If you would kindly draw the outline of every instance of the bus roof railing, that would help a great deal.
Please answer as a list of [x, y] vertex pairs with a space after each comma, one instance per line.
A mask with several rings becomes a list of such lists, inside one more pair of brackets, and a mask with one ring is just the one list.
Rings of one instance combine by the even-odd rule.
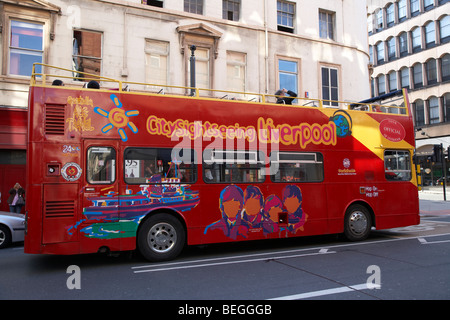
[[[233, 100], [243, 102], [271, 104], [276, 104], [277, 98], [282, 97], [278, 95], [235, 91], [215, 89], [197, 88], [190, 87], [147, 83], [119, 80], [82, 71], [63, 68], [41, 63], [34, 63], [30, 83], [31, 86], [51, 86], [51, 80], [59, 79], [70, 80], [65, 86], [80, 88], [83, 82], [83, 88], [89, 81], [93, 80], [102, 83], [102, 90], [107, 90], [123, 92], [132, 92], [151, 94], [166, 94], [174, 96], [181, 96], [219, 100]], [[399, 94], [402, 90], [396, 92], [358, 102], [353, 102], [332, 100], [297, 97], [293, 98], [293, 107], [309, 107], [328, 108], [361, 111], [368, 112], [380, 112], [401, 115], [408, 115], [408, 108], [405, 104], [405, 99], [398, 105], [392, 101], [387, 104], [375, 103], [386, 98], [390, 98]], [[105, 86], [104, 83], [112, 83], [113, 87]], [[41, 72], [35, 71], [39, 67], [41, 68]], [[55, 73], [49, 73], [51, 69]]]

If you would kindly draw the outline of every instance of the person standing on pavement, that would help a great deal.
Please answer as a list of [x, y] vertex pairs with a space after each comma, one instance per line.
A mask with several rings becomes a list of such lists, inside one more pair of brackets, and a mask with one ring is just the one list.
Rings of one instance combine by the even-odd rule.
[[15, 213], [21, 213], [22, 206], [25, 204], [25, 198], [24, 200], [25, 191], [21, 186], [19, 183], [16, 183], [12, 189], [10, 189], [9, 193], [10, 195], [7, 201], [7, 204], [8, 202], [10, 208], [10, 212]]

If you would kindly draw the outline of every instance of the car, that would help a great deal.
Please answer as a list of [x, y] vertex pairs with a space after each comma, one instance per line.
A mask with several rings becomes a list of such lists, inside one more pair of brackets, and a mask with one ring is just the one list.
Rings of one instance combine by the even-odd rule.
[[24, 241], [25, 225], [25, 214], [12, 213], [3, 211], [0, 211], [0, 250], [7, 247], [14, 242]]

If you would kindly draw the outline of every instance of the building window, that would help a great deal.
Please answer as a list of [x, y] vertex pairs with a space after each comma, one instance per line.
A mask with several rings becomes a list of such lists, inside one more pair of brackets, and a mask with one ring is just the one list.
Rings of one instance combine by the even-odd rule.
[[441, 59], [441, 69], [442, 81], [446, 81], [450, 80], [450, 54], [445, 54]]
[[[73, 37], [73, 68], [75, 71], [82, 72], [95, 75], [101, 75], [102, 34], [98, 32], [87, 31], [81, 30], [74, 30]], [[84, 74], [79, 74], [78, 77], [84, 77]]]
[[408, 33], [404, 32], [399, 35], [399, 51], [400, 57], [404, 57], [404, 56], [408, 55], [408, 39], [407, 34]]
[[425, 114], [424, 101], [419, 99], [420, 100], [418, 100], [414, 102], [415, 112], [415, 122], [416, 126], [420, 127], [425, 125]]
[[241, 1], [239, 0], [223, 0], [223, 19], [226, 19], [232, 21], [239, 21], [240, 17], [240, 5]]
[[401, 22], [405, 21], [407, 17], [407, 1], [405, 0], [402, 0], [398, 1], [398, 21]]
[[278, 30], [281, 31], [287, 32], [294, 33], [294, 28], [295, 8], [295, 4], [290, 2], [282, 1], [277, 1], [277, 20]]
[[420, 14], [420, 1], [418, 0], [411, 0], [410, 5], [410, 9], [411, 15], [412, 17], [416, 16]]
[[164, 85], [168, 85], [168, 72], [169, 46], [168, 42], [152, 40], [146, 40], [145, 47], [145, 69], [146, 83]]
[[[23, 21], [11, 20], [11, 30], [9, 52], [9, 74], [27, 76], [31, 76], [33, 63], [43, 63], [43, 50], [44, 46], [43, 41], [43, 36], [44, 24], [32, 23]], [[41, 68], [40, 66], [34, 71], [37, 73], [41, 73]]]
[[440, 43], [445, 43], [450, 42], [450, 15], [448, 15], [444, 17], [439, 21], [440, 33]]
[[369, 47], [369, 55], [370, 59], [369, 60], [370, 64], [373, 64], [374, 62], [374, 56], [373, 47], [371, 44]]
[[444, 113], [445, 122], [450, 122], [450, 93], [446, 93], [443, 97], [443, 101]]
[[142, 0], [142, 3], [151, 6], [163, 8], [163, 1], [161, 0]]
[[377, 64], [380, 64], [384, 63], [385, 59], [385, 48], [383, 40], [376, 45], [377, 57]]
[[435, 59], [431, 59], [426, 62], [427, 85], [437, 84], [437, 74], [436, 61]]
[[322, 84], [322, 100], [331, 100], [334, 102], [327, 101], [323, 101], [323, 104], [326, 105], [338, 106], [339, 94], [338, 71], [339, 70], [335, 68], [323, 67], [321, 68]]
[[392, 2], [386, 9], [386, 22], [388, 27], [390, 27], [394, 25], [395, 23], [395, 6]]
[[421, 49], [422, 42], [421, 37], [421, 28], [419, 27], [414, 28], [411, 33], [412, 41], [412, 49], [414, 53], [419, 52]]
[[389, 90], [390, 92], [398, 90], [397, 89], [397, 73], [396, 71], [392, 71], [388, 73], [389, 81]]
[[409, 88], [409, 69], [406, 67], [402, 67], [400, 71], [401, 77], [401, 87], [404, 88]]
[[298, 88], [298, 62], [296, 61], [283, 59], [279, 59], [278, 61], [279, 83], [279, 87], [296, 92], [297, 92]]
[[414, 89], [421, 88], [423, 85], [422, 69], [422, 65], [420, 63], [416, 63], [418, 64], [413, 65], [413, 77]]
[[186, 12], [198, 14], [203, 14], [203, 0], [184, 0], [184, 11]]
[[434, 97], [431, 97], [429, 100], [429, 108], [430, 120], [430, 124], [440, 123], [439, 122], [439, 102], [438, 98]]
[[424, 0], [424, 7], [425, 11], [431, 10], [434, 6], [434, 0]]
[[319, 10], [319, 26], [320, 38], [326, 39], [335, 40], [335, 31], [334, 33], [335, 25], [335, 14], [336, 13]]
[[378, 95], [381, 95], [386, 93], [386, 84], [385, 75], [381, 75], [377, 77], [378, 91]]
[[388, 57], [388, 61], [392, 61], [395, 60], [396, 56], [396, 41], [395, 37], [393, 37], [387, 40]]
[[227, 51], [227, 89], [231, 91], [245, 92], [246, 88], [245, 86], [246, 80], [246, 54], [237, 52]]
[[429, 48], [435, 46], [435, 25], [433, 21], [425, 25], [425, 32], [426, 48]]
[[378, 9], [378, 12], [377, 10], [375, 15], [376, 21], [376, 31], [378, 32], [382, 30], [383, 30], [383, 9]]
[[[210, 83], [211, 70], [210, 65], [210, 50], [206, 48], [201, 48], [197, 47], [195, 53], [195, 64], [196, 88], [209, 89], [211, 88]], [[190, 79], [190, 62], [189, 64], [190, 55], [186, 55], [187, 59], [187, 79]], [[202, 93], [200, 90], [200, 94]]]

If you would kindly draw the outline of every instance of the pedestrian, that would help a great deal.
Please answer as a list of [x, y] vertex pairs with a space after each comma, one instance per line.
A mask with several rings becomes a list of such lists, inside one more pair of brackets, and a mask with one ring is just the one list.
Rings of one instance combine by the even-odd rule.
[[22, 205], [23, 207], [25, 203], [24, 194], [25, 196], [25, 191], [21, 186], [19, 183], [16, 183], [12, 189], [10, 189], [9, 193], [10, 195], [7, 201], [7, 204], [8, 202], [10, 208], [10, 212], [16, 213], [20, 213], [22, 208]]
[[[284, 88], [279, 90], [274, 94], [277, 96], [277, 100], [276, 103], [279, 104], [285, 104], [292, 105], [292, 101], [297, 97], [297, 94], [294, 92], [290, 90], [287, 90]], [[287, 93], [289, 96], [288, 98], [286, 95]]]

